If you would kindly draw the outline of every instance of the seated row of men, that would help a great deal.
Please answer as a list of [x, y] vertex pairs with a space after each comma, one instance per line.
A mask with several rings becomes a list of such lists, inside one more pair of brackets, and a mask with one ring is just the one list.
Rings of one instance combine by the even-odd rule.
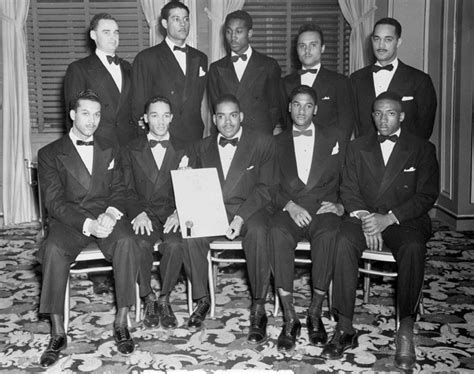
[[[40, 181], [50, 219], [50, 231], [37, 256], [44, 267], [40, 312], [50, 314], [52, 325], [51, 341], [40, 359], [43, 366], [53, 365], [67, 344], [63, 305], [69, 266], [88, 243], [95, 241], [114, 268], [117, 311], [113, 329], [118, 351], [124, 354], [133, 353], [135, 345], [127, 325], [127, 313], [134, 300], [134, 286], [137, 280], [145, 306], [144, 325], [151, 327], [175, 328], [177, 323], [169, 298], [182, 266], [192, 285], [192, 296], [197, 305], [187, 323], [190, 329], [200, 329], [210, 308], [207, 269], [207, 255], [211, 238], [181, 239], [170, 174], [186, 157], [190, 168], [217, 168], [229, 222], [227, 239], [242, 238], [252, 299], [248, 337], [249, 343], [258, 344], [267, 340], [265, 301], [272, 273], [282, 303], [284, 324], [277, 342], [279, 351], [292, 351], [302, 326], [293, 306], [294, 250], [299, 240], [306, 239], [311, 243], [312, 274], [312, 299], [305, 317], [310, 343], [323, 346], [321, 358], [340, 359], [345, 351], [358, 345], [358, 335], [352, 324], [358, 273], [358, 261], [364, 249], [381, 250], [384, 243], [388, 245], [398, 265], [398, 298], [400, 325], [396, 340], [395, 364], [402, 369], [414, 367], [416, 358], [413, 337], [413, 327], [423, 281], [425, 244], [432, 233], [428, 214], [438, 195], [438, 167], [433, 144], [400, 128], [404, 115], [401, 96], [391, 92], [381, 93], [373, 103], [373, 119], [378, 133], [360, 137], [348, 144], [346, 136], [336, 127], [313, 123], [318, 101], [315, 90], [302, 84], [291, 92], [288, 109], [294, 125], [276, 137], [255, 132], [245, 126], [245, 113], [240, 112], [239, 101], [233, 95], [223, 95], [216, 102], [213, 120], [218, 132], [183, 149], [176, 147], [169, 133], [173, 118], [171, 103], [165, 97], [154, 97], [146, 104], [144, 117], [149, 127], [149, 133], [133, 140], [121, 150], [109, 140], [94, 135], [100, 120], [101, 103], [96, 94], [89, 90], [80, 93], [70, 114], [73, 124], [71, 131], [61, 139], [41, 149], [38, 156]], [[338, 321], [333, 338], [329, 341], [322, 319], [322, 304], [331, 280], [333, 283], [333, 307]], [[161, 239], [160, 254], [161, 293], [157, 297], [150, 286], [154, 243]]]

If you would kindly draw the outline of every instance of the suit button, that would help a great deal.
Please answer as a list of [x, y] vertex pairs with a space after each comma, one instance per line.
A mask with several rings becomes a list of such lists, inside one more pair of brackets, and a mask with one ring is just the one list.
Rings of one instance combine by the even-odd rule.
[[174, 91], [171, 91], [171, 95], [174, 95]]

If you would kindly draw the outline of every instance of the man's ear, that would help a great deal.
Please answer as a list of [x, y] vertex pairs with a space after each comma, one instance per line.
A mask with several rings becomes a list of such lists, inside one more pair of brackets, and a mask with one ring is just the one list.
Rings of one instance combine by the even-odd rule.
[[324, 53], [325, 51], [325, 45], [323, 44], [321, 48], [321, 53]]
[[313, 116], [316, 115], [318, 108], [318, 107], [319, 106], [315, 105], [313, 113]]
[[143, 116], [144, 122], [147, 123], [148, 123], [148, 115], [145, 113]]
[[212, 120], [214, 124], [215, 126], [216, 124], [216, 116], [214, 113], [212, 116]]
[[72, 121], [75, 121], [76, 114], [75, 110], [71, 109], [69, 113], [69, 115]]
[[95, 41], [96, 41], [97, 37], [97, 34], [95, 30], [90, 30], [90, 33], [89, 34], [91, 39]]
[[400, 122], [402, 122], [404, 120], [405, 116], [405, 112], [401, 112], [400, 115]]
[[253, 35], [253, 29], [250, 29], [248, 33], [248, 38], [251, 39]]
[[243, 112], [239, 112], [240, 120], [241, 124], [243, 121], [244, 117], [244, 113]]
[[402, 38], [398, 38], [397, 45], [397, 50], [399, 48], [402, 43]]
[[162, 19], [161, 22], [162, 27], [167, 30], [167, 21], [166, 19]]

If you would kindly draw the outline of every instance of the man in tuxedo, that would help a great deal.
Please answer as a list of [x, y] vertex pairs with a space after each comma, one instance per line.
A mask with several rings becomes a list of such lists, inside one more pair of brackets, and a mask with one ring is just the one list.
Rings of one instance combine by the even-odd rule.
[[376, 132], [372, 118], [372, 104], [376, 96], [386, 91], [392, 91], [402, 96], [404, 117], [401, 127], [408, 131], [428, 140], [432, 134], [437, 105], [436, 94], [431, 78], [425, 73], [400, 61], [397, 56], [397, 50], [402, 42], [401, 35], [402, 29], [400, 23], [392, 18], [383, 18], [376, 22], [371, 38], [372, 46], [376, 61], [375, 65], [369, 65], [353, 73], [350, 77], [354, 93], [357, 116], [357, 127], [356, 136], [372, 134]]
[[307, 313], [307, 325], [310, 342], [316, 345], [326, 344], [327, 336], [321, 317], [323, 301], [331, 280], [336, 242], [336, 236], [344, 209], [339, 200], [339, 185], [347, 139], [335, 126], [328, 127], [313, 123], [313, 117], [318, 111], [316, 91], [306, 85], [301, 85], [294, 88], [290, 95], [289, 111], [293, 122], [292, 126], [276, 137], [277, 147], [277, 161], [280, 171], [280, 184], [278, 189], [272, 191], [272, 201], [277, 210], [269, 224], [269, 242], [276, 289], [281, 299], [284, 317], [284, 324], [277, 343], [277, 349], [288, 352], [293, 349], [301, 328], [301, 324], [296, 314], [293, 304], [293, 288], [295, 251], [298, 241], [304, 238], [310, 241], [311, 247], [313, 297]]
[[[270, 277], [270, 264], [267, 249], [267, 240], [268, 206], [270, 202], [269, 190], [277, 184], [275, 157], [275, 145], [273, 137], [241, 126], [244, 115], [240, 109], [238, 101], [233, 95], [226, 94], [216, 100], [215, 113], [212, 118], [219, 131], [194, 145], [190, 152], [190, 165], [195, 168], [216, 168], [219, 176], [225, 206], [230, 223], [226, 235], [231, 241], [241, 235], [245, 255], [252, 297], [252, 301], [248, 339], [252, 343], [261, 343], [266, 337], [266, 328], [267, 320], [264, 305]], [[185, 249], [185, 265], [188, 269], [193, 288], [193, 297], [197, 302], [197, 307], [189, 319], [188, 326], [195, 329], [200, 328], [209, 308], [209, 294], [207, 280], [207, 255], [211, 238], [187, 239], [188, 245]]]
[[[144, 324], [149, 327], [154, 327], [161, 323], [162, 328], [168, 329], [177, 327], [177, 321], [170, 304], [169, 295], [176, 283], [183, 263], [183, 246], [181, 235], [178, 231], [179, 223], [175, 207], [170, 171], [177, 169], [185, 151], [177, 149], [168, 131], [173, 118], [171, 104], [167, 98], [157, 96], [152, 98], [146, 103], [144, 119], [148, 124], [149, 132], [131, 141], [123, 150], [123, 166], [125, 183], [128, 191], [127, 206], [127, 211], [132, 220], [133, 228], [143, 255], [141, 259], [139, 280], [140, 286], [140, 296], [145, 299], [145, 313]], [[151, 288], [151, 269], [152, 271], [154, 245], [158, 240], [162, 240], [159, 246], [160, 258], [161, 291], [158, 300]]]
[[274, 59], [259, 52], [252, 48], [249, 43], [253, 33], [253, 24], [251, 16], [246, 11], [238, 10], [227, 15], [224, 27], [226, 41], [231, 51], [227, 56], [211, 64], [209, 72], [208, 91], [211, 105], [215, 108], [216, 100], [224, 94], [232, 94], [238, 99], [242, 112], [246, 114], [242, 125], [247, 128], [259, 131], [268, 134], [273, 134], [274, 128], [282, 122], [282, 115], [279, 102], [282, 93], [281, 70], [278, 64]]
[[[132, 122], [131, 111], [131, 67], [129, 63], [117, 56], [116, 51], [119, 45], [119, 30], [117, 22], [110, 14], [101, 13], [94, 16], [90, 23], [89, 34], [96, 46], [95, 53], [72, 63], [68, 66], [64, 82], [64, 94], [67, 120], [71, 106], [79, 92], [91, 88], [102, 100], [101, 112], [101, 120], [96, 135], [116, 141], [120, 145], [124, 145], [137, 134], [138, 127]], [[68, 121], [67, 126], [69, 130], [73, 122]]]
[[415, 365], [416, 359], [413, 337], [413, 328], [423, 284], [426, 243], [431, 235], [431, 222], [427, 212], [433, 207], [439, 192], [439, 170], [434, 147], [430, 142], [413, 134], [400, 125], [405, 117], [401, 95], [391, 92], [384, 92], [377, 97], [373, 105], [373, 117], [378, 133], [369, 134], [355, 139], [348, 147], [341, 188], [341, 197], [345, 208], [349, 215], [341, 226], [336, 256], [333, 289], [333, 305], [338, 321], [332, 340], [324, 347], [321, 356], [328, 359], [340, 359], [346, 349], [357, 347], [357, 333], [352, 325], [358, 274], [358, 262], [365, 249], [380, 251], [385, 243], [396, 260], [398, 272], [397, 283], [397, 303], [400, 325], [396, 338], [395, 366], [406, 371]]
[[119, 353], [130, 354], [134, 349], [134, 343], [127, 327], [127, 316], [129, 308], [135, 301], [135, 292], [134, 287], [138, 273], [139, 249], [133, 237], [130, 222], [123, 217], [125, 196], [125, 189], [122, 178], [118, 145], [109, 139], [94, 135], [99, 125], [101, 105], [100, 99], [92, 90], [80, 92], [70, 112], [73, 125], [69, 133], [60, 139], [42, 148], [38, 154], [39, 178], [46, 209], [50, 218], [49, 233], [37, 255], [42, 265], [43, 278], [40, 305], [40, 313], [50, 314], [52, 325], [51, 339], [40, 360], [41, 366], [50, 366], [56, 362], [62, 349], [66, 348], [67, 340], [64, 328], [64, 298], [70, 267], [79, 253], [90, 243], [95, 241], [107, 260], [112, 262], [114, 272], [117, 310], [113, 330]]
[[132, 71], [133, 92], [132, 99], [133, 119], [136, 124], [143, 113], [144, 105], [149, 98], [158, 95], [168, 98], [173, 108], [173, 123], [169, 131], [179, 148], [187, 145], [202, 138], [204, 127], [201, 115], [201, 105], [206, 84], [207, 60], [206, 55], [186, 44], [186, 39], [189, 33], [190, 24], [189, 17], [189, 9], [182, 3], [178, 1], [171, 1], [164, 6], [161, 11], [161, 24], [167, 32], [167, 36], [160, 44], [144, 50], [137, 55], [134, 61]]
[[[298, 71], [288, 75], [283, 78], [286, 94], [284, 101], [285, 111], [288, 104], [288, 99], [293, 89], [300, 85], [306, 85], [313, 88], [316, 92], [318, 99], [317, 112], [313, 119], [315, 123], [325, 126], [336, 126], [348, 140], [351, 136], [353, 131], [354, 121], [354, 115], [352, 93], [349, 79], [345, 76], [336, 72], [326, 69], [321, 63], [321, 58], [325, 50], [324, 38], [322, 29], [317, 24], [304, 24], [299, 28], [297, 38], [296, 49], [299, 60], [302, 66]], [[291, 116], [286, 115], [289, 127], [293, 126], [293, 121]]]

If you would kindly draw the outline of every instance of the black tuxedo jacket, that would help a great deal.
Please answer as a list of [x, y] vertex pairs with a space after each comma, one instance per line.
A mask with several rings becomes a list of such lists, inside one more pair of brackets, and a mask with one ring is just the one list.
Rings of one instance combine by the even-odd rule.
[[86, 218], [95, 219], [111, 205], [124, 213], [125, 189], [120, 164], [119, 146], [111, 140], [94, 135], [93, 158], [93, 169], [90, 175], [68, 134], [39, 150], [38, 157], [38, 169], [41, 189], [44, 197], [44, 202], [50, 219], [59, 221], [64, 224], [71, 226], [82, 233], [83, 225]]
[[158, 95], [163, 96], [170, 100], [172, 106], [173, 118], [170, 133], [180, 147], [202, 138], [204, 126], [201, 115], [201, 105], [206, 85], [207, 74], [207, 57], [201, 52], [189, 46], [186, 56], [186, 75], [184, 75], [172, 51], [164, 40], [160, 44], [144, 50], [137, 55], [134, 61], [132, 71], [132, 83], [133, 91], [132, 102], [133, 118], [136, 123], [143, 114], [145, 103], [152, 97]]
[[[313, 122], [325, 126], [336, 126], [348, 140], [350, 138], [355, 124], [354, 105], [350, 83], [348, 77], [322, 67], [317, 75], [312, 87], [317, 93], [318, 102], [317, 100], [318, 109], [316, 114], [313, 118]], [[292, 122], [288, 109], [289, 97], [293, 89], [301, 84], [301, 76], [296, 72], [283, 78], [286, 94], [282, 110], [286, 115], [287, 127], [292, 127]]]
[[309, 177], [306, 185], [298, 176], [294, 144], [291, 126], [276, 137], [277, 147], [277, 161], [280, 173], [280, 186], [272, 191], [272, 201], [275, 208], [280, 211], [291, 200], [304, 208], [309, 212], [314, 213], [319, 209], [322, 201], [339, 202], [339, 187], [347, 142], [339, 130], [334, 127], [315, 125], [315, 139], [312, 162]]
[[[405, 118], [401, 125], [402, 129], [406, 130], [425, 139], [429, 139], [433, 130], [437, 104], [436, 93], [432, 82], [430, 76], [419, 70], [405, 64], [399, 60], [397, 69], [387, 90], [395, 92], [402, 96], [403, 100], [403, 110], [405, 113]], [[375, 92], [372, 69], [373, 66], [369, 65], [353, 73], [350, 77], [354, 94], [358, 119], [357, 124], [357, 136], [369, 134], [377, 132], [371, 116], [372, 110], [372, 105], [375, 98]]]
[[439, 194], [439, 169], [433, 144], [402, 129], [400, 136], [385, 167], [380, 146], [377, 140], [376, 134], [367, 135], [356, 139], [349, 144], [341, 187], [341, 197], [347, 212], [352, 212], [356, 210], [364, 210], [385, 214], [391, 210], [401, 223], [413, 225], [415, 228], [427, 230], [430, 226], [430, 219], [427, 213], [433, 206]]
[[217, 134], [212, 135], [193, 145], [190, 149], [190, 163], [193, 168], [217, 168], [225, 204], [229, 220], [232, 220], [235, 215], [239, 215], [245, 221], [260, 209], [268, 206], [270, 202], [269, 190], [278, 183], [277, 178], [275, 158], [275, 145], [273, 137], [256, 132], [248, 129], [244, 129], [231, 164], [226, 178], [224, 179], [217, 143]]
[[127, 209], [130, 219], [133, 219], [142, 212], [146, 212], [149, 218], [153, 221], [164, 224], [169, 216], [175, 209], [174, 195], [173, 190], [170, 171], [178, 168], [180, 161], [184, 154], [184, 150], [177, 150], [172, 138], [166, 151], [161, 168], [158, 169], [146, 136], [147, 135], [143, 135], [130, 142], [127, 146], [122, 149], [122, 162], [125, 184], [127, 188]]
[[102, 102], [101, 111], [101, 120], [96, 135], [118, 141], [119, 145], [124, 145], [137, 135], [137, 131], [138, 127], [132, 122], [131, 111], [131, 65], [126, 61], [121, 59], [120, 64], [122, 75], [122, 88], [120, 92], [112, 77], [95, 53], [87, 57], [70, 64], [67, 69], [64, 81], [64, 93], [67, 123], [68, 131], [72, 125], [69, 115], [70, 105], [75, 99], [78, 93], [86, 89], [92, 89], [100, 98]]
[[275, 126], [282, 121], [282, 115], [279, 102], [282, 88], [281, 79], [281, 70], [277, 62], [273, 59], [253, 49], [252, 54], [249, 60], [241, 81], [238, 80], [230, 55], [227, 56], [211, 64], [209, 72], [208, 89], [209, 98], [213, 110], [217, 98], [224, 94], [232, 94], [239, 100], [240, 106], [240, 110], [244, 113], [243, 126], [247, 128], [260, 131], [271, 135]]

